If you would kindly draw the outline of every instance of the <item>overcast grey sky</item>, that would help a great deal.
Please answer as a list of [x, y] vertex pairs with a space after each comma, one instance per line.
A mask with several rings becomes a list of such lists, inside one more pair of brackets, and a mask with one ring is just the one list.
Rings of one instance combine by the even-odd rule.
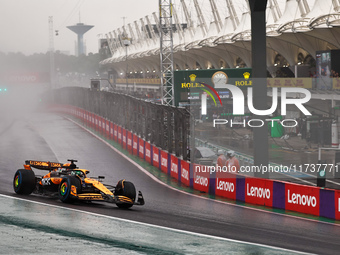
[[74, 55], [76, 35], [65, 26], [74, 25], [79, 22], [79, 12], [82, 23], [96, 26], [84, 35], [84, 40], [86, 41], [87, 53], [92, 52], [94, 53], [98, 52], [98, 35], [107, 33], [123, 25], [123, 21], [122, 17], [127, 17], [125, 22], [129, 23], [153, 12], [158, 12], [158, 0], [0, 0], [0, 52], [21, 52], [27, 55], [35, 53], [45, 53], [49, 48], [49, 34], [48, 17], [53, 15], [54, 25], [54, 30], [59, 30], [59, 35], [54, 37], [54, 50], [67, 51]]

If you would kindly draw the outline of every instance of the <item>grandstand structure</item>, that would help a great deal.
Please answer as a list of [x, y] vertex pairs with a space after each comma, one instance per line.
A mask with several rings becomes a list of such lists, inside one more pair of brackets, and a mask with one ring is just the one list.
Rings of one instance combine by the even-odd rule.
[[[251, 30], [249, 5], [247, 0], [179, 0], [174, 2], [173, 13], [173, 28], [174, 70], [199, 69], [211, 69], [249, 67], [253, 64], [251, 60]], [[268, 0], [266, 15], [267, 47], [267, 69], [274, 78], [279, 67], [288, 67], [294, 73], [301, 66], [313, 66], [317, 51], [324, 50], [340, 49], [340, 0]], [[107, 33], [106, 36], [111, 53], [111, 57], [104, 60], [100, 63], [112, 71], [120, 78], [126, 77], [137, 78], [151, 78], [160, 74], [160, 61], [159, 14], [155, 12], [149, 15]], [[127, 37], [131, 38], [131, 46], [125, 46], [122, 40]], [[126, 60], [130, 68], [126, 74]]]

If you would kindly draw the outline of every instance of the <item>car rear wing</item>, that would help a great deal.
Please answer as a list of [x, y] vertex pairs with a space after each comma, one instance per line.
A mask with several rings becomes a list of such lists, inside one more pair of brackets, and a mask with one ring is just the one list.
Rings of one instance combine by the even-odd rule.
[[25, 169], [32, 167], [37, 169], [44, 170], [52, 170], [54, 169], [63, 167], [63, 164], [61, 163], [45, 161], [25, 160], [25, 166], [24, 164]]

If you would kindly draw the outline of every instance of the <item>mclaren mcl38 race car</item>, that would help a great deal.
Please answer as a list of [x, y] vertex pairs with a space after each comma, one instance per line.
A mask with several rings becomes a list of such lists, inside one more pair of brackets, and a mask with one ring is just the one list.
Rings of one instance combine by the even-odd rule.
[[[125, 180], [119, 180], [116, 186], [107, 185], [102, 183], [104, 176], [99, 176], [96, 178], [86, 176], [90, 172], [85, 169], [79, 169], [76, 165], [77, 160], [68, 160], [70, 163], [65, 164], [45, 161], [26, 160], [24, 165], [24, 169], [20, 169], [15, 172], [13, 183], [14, 191], [18, 194], [28, 195], [32, 193], [55, 196], [56, 194], [62, 202], [69, 203], [77, 201], [101, 201], [115, 204], [120, 208], [129, 208], [135, 205], [144, 205], [144, 199], [140, 190], [138, 193], [138, 197], [136, 202], [136, 190], [134, 184]], [[49, 173], [43, 176], [39, 176], [35, 174], [32, 168], [49, 171]]]

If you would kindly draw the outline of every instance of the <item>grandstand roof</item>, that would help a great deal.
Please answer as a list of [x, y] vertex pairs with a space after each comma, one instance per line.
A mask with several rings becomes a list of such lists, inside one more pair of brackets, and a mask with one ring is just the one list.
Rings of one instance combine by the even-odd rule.
[[[237, 0], [212, 0], [208, 1], [200, 0], [196, 1], [180, 0], [174, 4], [176, 15], [175, 24], [177, 29], [181, 24], [187, 24], [186, 28], [178, 29], [174, 33], [174, 55], [175, 69], [218, 68], [236, 67], [240, 61], [246, 66], [251, 67], [250, 47], [251, 33], [250, 14], [248, 2]], [[268, 69], [281, 63], [275, 63], [275, 56], [280, 55], [286, 60], [286, 65], [292, 67], [298, 63], [298, 55], [302, 54], [305, 58], [309, 55], [315, 58], [316, 50], [340, 49], [340, 0], [268, 0], [266, 16], [267, 20], [267, 63]], [[157, 13], [145, 17], [123, 27], [115, 29], [107, 33], [107, 38], [112, 55], [112, 57], [101, 62], [101, 64], [107, 65], [119, 72], [125, 72], [126, 50], [122, 40], [127, 36], [133, 40], [128, 49], [127, 60], [130, 71], [159, 71], [159, 29], [153, 29], [159, 25]], [[199, 16], [199, 12], [203, 14], [203, 19]], [[151, 30], [156, 33], [147, 32]]]

